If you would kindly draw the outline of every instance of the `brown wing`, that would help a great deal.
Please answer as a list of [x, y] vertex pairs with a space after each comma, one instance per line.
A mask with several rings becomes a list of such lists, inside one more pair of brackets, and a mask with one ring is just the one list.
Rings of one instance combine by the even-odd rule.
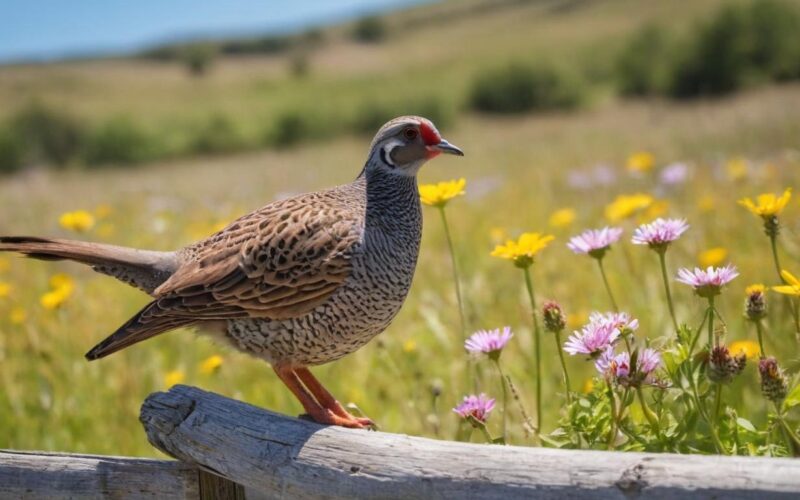
[[346, 280], [351, 271], [351, 258], [363, 232], [363, 217], [352, 207], [333, 202], [322, 192], [279, 202], [242, 218], [210, 238], [188, 249], [193, 258], [181, 267], [154, 292], [163, 315], [191, 317], [200, 320], [252, 317], [283, 319], [300, 316], [322, 303]]

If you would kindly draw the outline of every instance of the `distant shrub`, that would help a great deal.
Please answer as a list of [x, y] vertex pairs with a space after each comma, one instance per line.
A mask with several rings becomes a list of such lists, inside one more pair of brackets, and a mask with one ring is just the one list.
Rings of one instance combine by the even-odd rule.
[[23, 165], [25, 148], [19, 136], [7, 128], [0, 128], [0, 174], [10, 173], [21, 169]]
[[353, 28], [352, 35], [356, 41], [367, 43], [376, 43], [381, 41], [386, 38], [387, 32], [387, 28], [385, 22], [380, 17], [374, 16], [367, 16], [357, 21]]
[[369, 101], [363, 104], [357, 113], [352, 124], [355, 131], [359, 133], [374, 134], [384, 123], [393, 118], [405, 115], [418, 115], [429, 119], [435, 123], [437, 127], [446, 127], [452, 122], [453, 114], [453, 109], [445, 104], [440, 98], [430, 97], [421, 99], [404, 102], [390, 103]]
[[720, 95], [735, 91], [753, 82], [794, 78], [800, 77], [800, 15], [795, 8], [779, 1], [762, 0], [746, 4], [730, 4], [722, 7], [708, 23], [699, 27], [692, 38], [686, 44], [686, 50], [676, 61], [671, 80], [670, 93], [679, 98], [707, 95]]
[[309, 139], [314, 135], [314, 128], [308, 115], [297, 111], [290, 111], [279, 115], [274, 124], [274, 127], [268, 135], [268, 143], [279, 148], [283, 148], [290, 147]]
[[121, 165], [139, 163], [153, 158], [157, 153], [154, 143], [154, 139], [146, 133], [129, 119], [125, 117], [116, 117], [102, 124], [87, 135], [84, 151], [84, 161], [91, 166], [112, 164]]
[[310, 64], [308, 54], [304, 51], [301, 52], [295, 52], [290, 59], [290, 73], [292, 77], [300, 79], [308, 76]]
[[210, 117], [207, 122], [198, 129], [191, 141], [190, 150], [195, 153], [208, 154], [212, 154], [232, 152], [243, 148], [245, 144], [240, 132], [233, 122], [227, 117], [223, 115], [217, 114]]
[[76, 158], [83, 147], [85, 136], [85, 128], [77, 119], [66, 113], [50, 108], [38, 103], [34, 103], [22, 109], [11, 120], [11, 126], [24, 145], [26, 151], [32, 155], [32, 160], [48, 162], [62, 167]]
[[762, 0], [753, 3], [750, 8], [749, 15], [751, 36], [753, 45], [751, 51], [750, 58], [754, 66], [774, 79], [781, 80], [800, 78], [800, 11], [795, 7], [784, 2], [771, 0]]
[[650, 95], [664, 93], [668, 87], [671, 68], [671, 45], [666, 32], [660, 27], [656, 25], [648, 25], [632, 36], [618, 57], [616, 62], [617, 78], [619, 82], [620, 92], [624, 95]]
[[217, 52], [217, 47], [208, 43], [199, 43], [186, 46], [181, 57], [190, 74], [194, 76], [201, 76], [207, 73], [216, 58]]
[[477, 111], [492, 113], [520, 113], [532, 111], [575, 108], [582, 103], [582, 87], [576, 79], [550, 65], [529, 65], [516, 63], [511, 65], [480, 74], [473, 83], [469, 99], [470, 106]]

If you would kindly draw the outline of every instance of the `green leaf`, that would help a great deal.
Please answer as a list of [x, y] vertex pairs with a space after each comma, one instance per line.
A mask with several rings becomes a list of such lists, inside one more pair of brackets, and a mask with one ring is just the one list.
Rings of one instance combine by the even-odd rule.
[[784, 410], [787, 410], [799, 404], [800, 404], [800, 383], [792, 389], [784, 401], [783, 406]]
[[740, 417], [739, 416], [736, 420], [738, 426], [750, 432], [756, 433], [757, 431], [754, 425], [748, 420], [744, 418]]

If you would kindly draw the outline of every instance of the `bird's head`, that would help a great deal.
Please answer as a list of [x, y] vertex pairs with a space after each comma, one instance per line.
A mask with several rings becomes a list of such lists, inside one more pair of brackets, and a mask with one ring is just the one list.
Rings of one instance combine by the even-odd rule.
[[430, 120], [416, 116], [404, 116], [393, 119], [381, 127], [372, 142], [368, 165], [378, 168], [385, 169], [397, 175], [415, 176], [424, 163], [442, 153], [463, 156], [463, 152], [457, 147], [443, 139], [436, 128]]

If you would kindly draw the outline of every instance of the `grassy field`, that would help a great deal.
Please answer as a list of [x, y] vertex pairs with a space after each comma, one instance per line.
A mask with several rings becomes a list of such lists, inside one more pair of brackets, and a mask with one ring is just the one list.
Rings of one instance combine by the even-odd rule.
[[[466, 115], [441, 132], [466, 152], [464, 159], [439, 158], [421, 171], [421, 182], [466, 177], [468, 194], [447, 206], [463, 279], [468, 331], [511, 325], [516, 335], [502, 358], [530, 413], [534, 410], [530, 311], [519, 271], [488, 254], [499, 239], [526, 231], [552, 232], [557, 240], [539, 256], [533, 271], [539, 299], [557, 299], [570, 315], [570, 328], [578, 328], [590, 311], [610, 308], [602, 284], [591, 259], [574, 255], [564, 246], [571, 234], [607, 224], [602, 210], [617, 194], [643, 192], [655, 196], [664, 215], [687, 218], [692, 228], [669, 253], [670, 271], [697, 263], [700, 251], [723, 246], [742, 274], [719, 301], [731, 340], [755, 338], [742, 316], [743, 289], [752, 282], [778, 284], [761, 222], [735, 203], [739, 198], [800, 185], [800, 85], [756, 89], [727, 99], [679, 104], [661, 101], [620, 101], [600, 96], [589, 109], [572, 113], [502, 119]], [[677, 26], [720, 2], [596, 2], [577, 10], [557, 11], [545, 2], [494, 11], [479, 21], [470, 16], [413, 30], [413, 45], [397, 35], [379, 47], [363, 47], [336, 39], [313, 58], [313, 79], [295, 84], [285, 75], [285, 58], [224, 61], [205, 80], [190, 80], [179, 67], [124, 61], [83, 62], [37, 67], [0, 68], [0, 103], [20, 102], [24, 96], [46, 98], [90, 118], [118, 112], [131, 113], [154, 126], [184, 127], [199, 115], [223, 109], [253, 123], [289, 101], [352, 108], [373, 96], [419, 86], [446, 100], [464, 91], [464, 76], [499, 57], [529, 55], [589, 57], [592, 46], [618, 43], [621, 35], [644, 21], [674, 12]], [[99, 362], [87, 363], [82, 354], [146, 303], [145, 295], [74, 264], [33, 262], [0, 255], [0, 282], [9, 286], [0, 297], [0, 447], [154, 456], [138, 424], [138, 408], [146, 395], [178, 380], [288, 414], [302, 410], [266, 365], [182, 330], [170, 333]], [[153, 164], [136, 169], [83, 172], [32, 171], [0, 180], [0, 234], [37, 234], [88, 239], [153, 249], [173, 249], [209, 234], [220, 224], [276, 198], [350, 181], [363, 166], [368, 139], [347, 137], [287, 151], [271, 151]], [[467, 358], [462, 348], [447, 249], [437, 213], [427, 210], [421, 257], [411, 296], [390, 329], [358, 353], [315, 372], [342, 401], [353, 402], [388, 431], [453, 439], [459, 424], [451, 409], [471, 387], [463, 377]], [[638, 219], [624, 220], [625, 240], [605, 260], [621, 307], [641, 319], [640, 333], [656, 342], [670, 331], [656, 255], [627, 243]], [[689, 163], [693, 177], [685, 184], [665, 188], [654, 173], [634, 178], [623, 168], [627, 157], [640, 149], [653, 152], [658, 168], [678, 160]], [[774, 307], [766, 345], [793, 374], [798, 369], [797, 342], [775, 296], [769, 296]], [[767, 415], [753, 365], [729, 389], [729, 403], [759, 426]], [[545, 431], [554, 429], [563, 396], [554, 342], [544, 337]], [[779, 249], [785, 266], [800, 273], [799, 206], [793, 199], [785, 214]], [[51, 310], [39, 304], [55, 273], [67, 273], [75, 282], [74, 291], [61, 307]], [[704, 307], [686, 286], [673, 285], [679, 320], [699, 324]], [[570, 185], [569, 176], [590, 171], [599, 163], [612, 166], [615, 181], [586, 191]], [[97, 213], [97, 225], [78, 236], [58, 226], [59, 215], [79, 208]], [[591, 364], [573, 357], [567, 361], [577, 391], [595, 374]], [[549, 215], [562, 208], [573, 208], [578, 216], [568, 227], [550, 227]], [[525, 443], [518, 413], [511, 413], [511, 442]], [[480, 389], [499, 397], [500, 389], [487, 367]], [[743, 157], [750, 167], [743, 176], [731, 175], [728, 161]], [[219, 368], [209, 372], [202, 363], [214, 354], [223, 357]], [[468, 56], [454, 40], [471, 40]], [[348, 77], [336, 76], [345, 65]], [[443, 387], [437, 398], [430, 388]]]

